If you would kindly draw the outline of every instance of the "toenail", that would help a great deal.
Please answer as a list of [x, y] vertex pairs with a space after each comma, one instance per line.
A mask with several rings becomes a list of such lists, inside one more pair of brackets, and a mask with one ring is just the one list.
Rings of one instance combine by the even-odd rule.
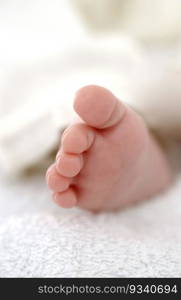
[[63, 151], [59, 150], [56, 156], [56, 161], [60, 159], [59, 158], [62, 156], [62, 152]]
[[56, 156], [56, 161], [58, 161], [61, 155], [59, 151]]
[[89, 131], [87, 137], [88, 145], [88, 149], [90, 147], [93, 141], [94, 137], [94, 133], [91, 131]]
[[62, 156], [60, 154], [58, 157], [57, 155], [56, 161], [57, 165], [61, 165], [60, 164], [62, 160]]

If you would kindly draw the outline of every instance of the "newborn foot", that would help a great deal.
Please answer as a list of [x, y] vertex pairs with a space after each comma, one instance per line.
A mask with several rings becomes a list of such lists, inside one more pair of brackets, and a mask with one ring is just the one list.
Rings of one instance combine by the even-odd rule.
[[49, 186], [54, 192], [53, 198], [61, 207], [68, 208], [77, 206], [94, 211], [109, 210], [115, 210], [139, 200], [143, 200], [156, 194], [168, 186], [171, 178], [169, 167], [166, 159], [162, 151], [154, 139], [149, 133], [141, 117], [130, 108], [122, 103], [110, 92], [103, 88], [95, 86], [88, 86], [79, 90], [76, 96], [74, 106], [75, 110], [84, 122], [75, 124], [66, 129], [62, 137], [61, 146], [57, 155], [55, 164], [51, 166], [47, 172], [47, 181]]

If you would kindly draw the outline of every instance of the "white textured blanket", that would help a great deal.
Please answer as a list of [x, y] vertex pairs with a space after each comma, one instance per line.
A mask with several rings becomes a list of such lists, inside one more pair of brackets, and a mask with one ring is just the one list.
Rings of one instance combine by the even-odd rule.
[[133, 277], [141, 276], [172, 277], [181, 276], [181, 262], [180, 258], [181, 248], [181, 203], [180, 199], [181, 191], [181, 179], [166, 193], [152, 200], [116, 214], [107, 214], [95, 215], [75, 209], [71, 210], [63, 210], [51, 203], [48, 192], [41, 177], [35, 177], [13, 182], [2, 181], [0, 188], [0, 267], [0, 277], [30, 277], [34, 276], [51, 277], [55, 276], [62, 277], [100, 276]]

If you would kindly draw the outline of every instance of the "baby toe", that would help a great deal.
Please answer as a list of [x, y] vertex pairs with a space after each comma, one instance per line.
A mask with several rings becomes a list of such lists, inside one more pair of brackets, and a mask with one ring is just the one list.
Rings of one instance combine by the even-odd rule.
[[64, 152], [71, 153], [79, 154], [83, 152], [88, 150], [92, 144], [94, 140], [95, 135], [94, 130], [90, 127], [84, 124], [75, 124], [67, 130], [65, 132], [63, 135], [62, 140], [62, 147], [64, 151]]
[[61, 175], [57, 172], [55, 164], [48, 169], [48, 170], [46, 174], [46, 179], [48, 187], [52, 190], [56, 192], [62, 192], [68, 189], [69, 186], [71, 182], [70, 178], [67, 178]]
[[55, 202], [59, 205], [64, 208], [71, 208], [75, 206], [76, 206], [77, 202], [77, 199], [76, 194], [73, 188], [71, 188], [66, 191], [61, 193], [54, 193], [53, 198]]
[[68, 154], [63, 152], [59, 152], [56, 159], [56, 168], [59, 174], [66, 177], [73, 177], [77, 175], [81, 170], [83, 166], [83, 157], [82, 155]]

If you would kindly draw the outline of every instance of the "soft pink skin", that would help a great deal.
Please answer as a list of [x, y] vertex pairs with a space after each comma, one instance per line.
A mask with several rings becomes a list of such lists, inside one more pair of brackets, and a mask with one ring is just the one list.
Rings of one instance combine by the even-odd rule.
[[53, 198], [61, 207], [68, 208], [78, 206], [92, 211], [115, 210], [137, 201], [146, 199], [158, 193], [167, 187], [171, 180], [171, 174], [168, 162], [163, 152], [154, 139], [149, 133], [142, 118], [130, 108], [123, 104], [110, 92], [102, 87], [92, 86], [87, 86], [78, 91], [75, 98], [74, 109], [84, 122], [82, 123], [77, 123], [65, 130], [55, 164], [48, 169], [47, 174], [47, 182], [49, 186], [54, 192]]

